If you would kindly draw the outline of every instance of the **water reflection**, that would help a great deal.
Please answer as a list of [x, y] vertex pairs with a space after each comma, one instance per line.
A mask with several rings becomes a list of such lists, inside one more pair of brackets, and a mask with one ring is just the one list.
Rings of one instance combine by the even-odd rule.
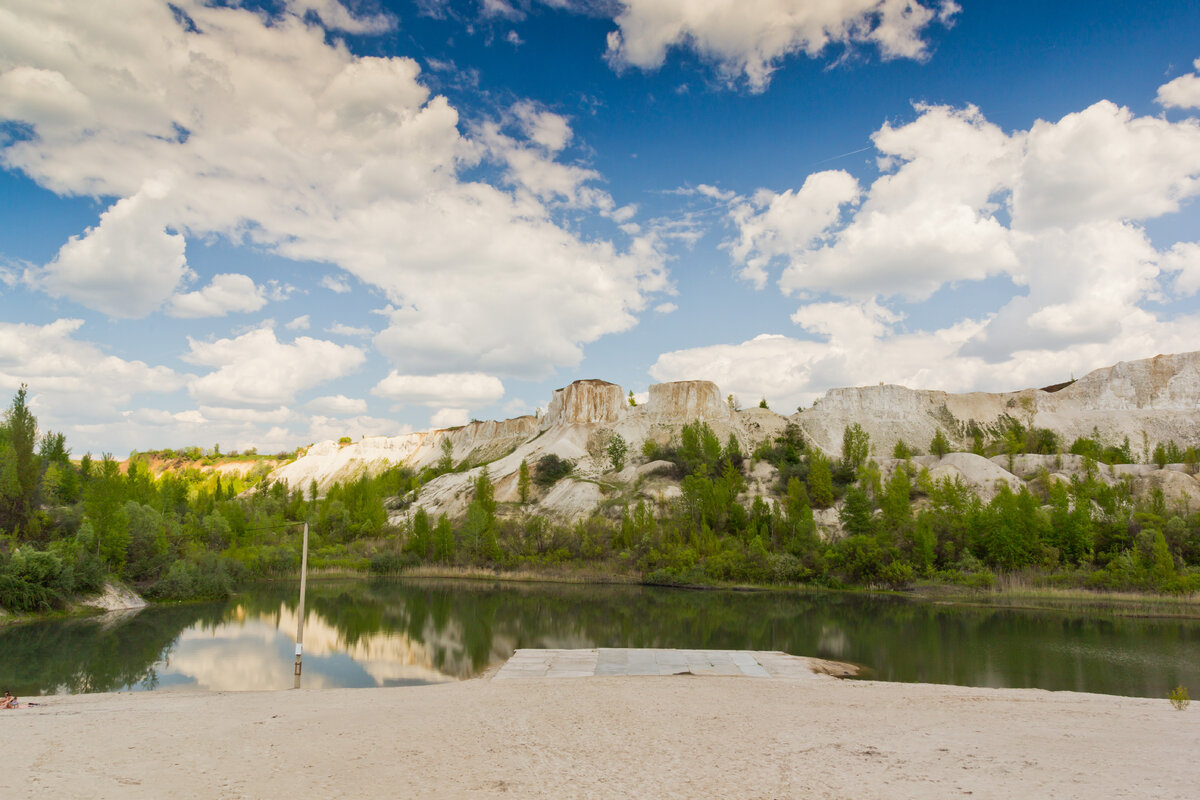
[[[1200, 687], [1200, 625], [1193, 621], [1132, 619], [961, 607], [855, 595], [671, 591], [632, 587], [516, 585], [442, 581], [346, 581], [310, 583], [305, 626], [304, 686], [311, 688], [392, 686], [470, 678], [522, 647], [662, 647], [772, 650], [859, 662], [880, 680], [1045, 688], [1160, 697], [1177, 684]], [[150, 689], [267, 690], [291, 687], [296, 624], [295, 585], [252, 586], [229, 603], [147, 608], [139, 613], [91, 619], [43, 622], [0, 629], [0, 684], [20, 695]]]

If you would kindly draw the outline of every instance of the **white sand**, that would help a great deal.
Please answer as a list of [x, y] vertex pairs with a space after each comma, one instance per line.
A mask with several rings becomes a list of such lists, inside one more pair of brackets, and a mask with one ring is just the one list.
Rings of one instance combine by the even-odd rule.
[[1179, 713], [1167, 701], [1082, 694], [843, 681], [823, 676], [802, 679], [674, 676], [485, 680], [411, 688], [214, 694], [166, 692], [40, 698], [41, 707], [0, 712], [0, 797], [170, 797], [285, 798], [366, 797], [529, 797], [933, 798], [967, 796], [975, 798], [1195, 798], [1200, 796], [1200, 705]]

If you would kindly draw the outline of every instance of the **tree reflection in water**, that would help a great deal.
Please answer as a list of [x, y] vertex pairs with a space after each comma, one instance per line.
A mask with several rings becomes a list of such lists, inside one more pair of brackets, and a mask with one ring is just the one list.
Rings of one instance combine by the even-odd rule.
[[[1200, 685], [1200, 624], [1190, 620], [1144, 619], [954, 606], [855, 594], [690, 591], [633, 587], [420, 580], [310, 582], [306, 631], [305, 686], [379, 686], [471, 677], [507, 658], [515, 649], [543, 647], [640, 647], [774, 650], [861, 663], [875, 679], [987, 686], [1031, 687], [1159, 697], [1176, 685]], [[291, 637], [295, 629], [296, 587], [285, 583], [250, 586], [228, 603], [154, 607], [131, 615], [25, 624], [0, 629], [0, 684], [20, 695], [90, 692], [177, 685], [214, 686], [198, 667], [229, 672], [220, 688], [284, 688], [290, 684]], [[237, 673], [238, 652], [244, 657], [241, 674]]]

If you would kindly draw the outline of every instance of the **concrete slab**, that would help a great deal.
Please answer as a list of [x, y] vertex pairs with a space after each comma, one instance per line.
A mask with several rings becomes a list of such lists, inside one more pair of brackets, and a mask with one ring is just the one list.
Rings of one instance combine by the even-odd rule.
[[543, 650], [527, 649], [517, 650], [494, 676], [494, 680], [561, 678], [578, 678], [598, 676], [656, 675], [663, 676], [683, 674], [795, 679], [812, 679], [815, 675], [807, 659], [780, 652], [667, 649], [601, 648], [586, 650]]

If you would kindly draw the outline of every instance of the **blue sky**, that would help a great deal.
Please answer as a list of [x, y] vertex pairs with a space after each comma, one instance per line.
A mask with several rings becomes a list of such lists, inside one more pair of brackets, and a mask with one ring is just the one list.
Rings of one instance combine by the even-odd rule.
[[599, 376], [641, 393], [653, 382], [705, 377], [742, 399], [789, 413], [836, 386], [885, 382], [955, 391], [1013, 389], [1056, 382], [1117, 361], [1195, 349], [1200, 341], [1200, 43], [1200, 8], [1188, 3], [956, 3], [943, 0], [494, 0], [202, 2], [8, 0], [0, 19], [0, 390], [27, 384], [43, 429], [64, 430], [75, 453], [196, 445], [275, 451], [330, 437], [390, 434], [531, 412], [571, 379]]

